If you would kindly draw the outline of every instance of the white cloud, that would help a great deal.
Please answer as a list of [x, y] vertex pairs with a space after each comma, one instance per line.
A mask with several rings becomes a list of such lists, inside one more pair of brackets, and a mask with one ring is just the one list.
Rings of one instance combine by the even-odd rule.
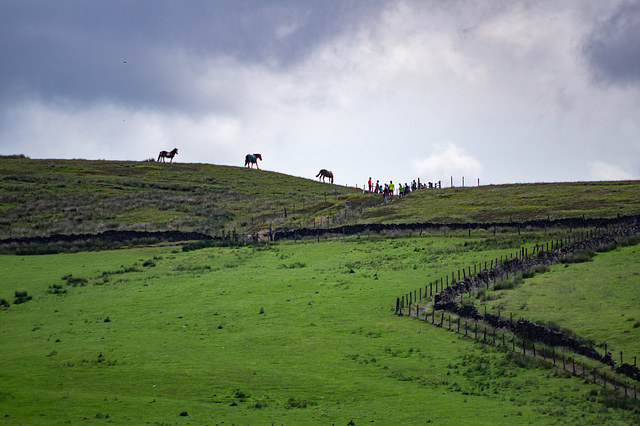
[[589, 172], [592, 180], [599, 181], [624, 180], [630, 180], [634, 178], [632, 174], [627, 172], [620, 166], [600, 161], [588, 162]]
[[[412, 163], [413, 171], [420, 176], [428, 176], [439, 177], [438, 181], [448, 177], [453, 177], [454, 181], [460, 181], [462, 177], [466, 177], [468, 182], [474, 181], [481, 176], [483, 168], [482, 164], [474, 157], [466, 153], [464, 149], [457, 146], [453, 142], [449, 142], [437, 146], [432, 154], [426, 158], [413, 160]], [[445, 180], [445, 183], [450, 180]]]

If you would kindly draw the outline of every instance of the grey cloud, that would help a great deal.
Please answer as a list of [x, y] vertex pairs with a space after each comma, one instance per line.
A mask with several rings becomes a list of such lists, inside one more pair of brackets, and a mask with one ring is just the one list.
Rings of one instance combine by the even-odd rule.
[[[353, 28], [350, 24], [377, 12], [383, 2], [299, 1], [271, 1], [249, 0], [169, 2], [147, 1], [134, 2], [121, 0], [91, 2], [64, 0], [54, 2], [47, 0], [25, 1], [0, 3], [0, 102], [4, 104], [21, 97], [32, 96], [49, 100], [61, 98], [81, 102], [107, 101], [135, 106], [186, 108], [199, 107], [190, 103], [192, 98], [198, 99], [198, 93], [188, 93], [192, 88], [187, 80], [195, 71], [192, 62], [182, 63], [178, 58], [201, 60], [222, 57], [231, 58], [241, 64], [259, 63], [278, 68], [287, 68], [302, 60], [319, 45]], [[212, 107], [216, 108], [216, 100], [212, 100]]]
[[584, 46], [584, 52], [594, 77], [599, 81], [617, 84], [640, 84], [640, 2], [635, 1], [621, 4], [610, 17], [595, 24], [591, 33], [587, 36]]

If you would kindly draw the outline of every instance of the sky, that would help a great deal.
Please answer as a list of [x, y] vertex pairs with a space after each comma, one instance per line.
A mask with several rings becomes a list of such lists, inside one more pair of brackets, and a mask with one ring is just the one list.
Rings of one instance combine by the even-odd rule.
[[640, 180], [640, 0], [585, 1], [581, 0], [397, 0], [139, 0], [0, 0], [0, 155], [22, 154], [34, 158], [70, 158], [141, 161], [158, 156], [159, 151], [179, 148], [175, 162], [204, 163], [243, 167], [246, 153], [262, 153], [261, 169], [312, 179], [323, 168], [333, 171], [336, 184], [362, 187], [369, 178], [382, 182], [441, 181], [443, 187], [514, 183]]

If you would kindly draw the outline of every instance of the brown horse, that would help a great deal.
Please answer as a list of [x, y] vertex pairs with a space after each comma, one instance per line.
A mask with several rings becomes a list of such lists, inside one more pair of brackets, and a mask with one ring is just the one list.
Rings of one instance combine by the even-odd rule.
[[170, 162], [171, 164], [174, 157], [174, 156], [178, 154], [178, 150], [179, 149], [175, 148], [173, 150], [169, 152], [165, 151], [161, 151], [159, 154], [157, 162], [158, 161], [159, 163], [162, 158], [162, 162], [166, 162], [164, 158], [170, 158]]
[[331, 184], [333, 184], [333, 174], [332, 172], [322, 168], [316, 177], [321, 178], [324, 183], [325, 179], [325, 178], [329, 178]]
[[257, 169], [259, 169], [258, 165], [257, 160], [262, 160], [262, 158], [261, 154], [247, 154], [245, 158], [245, 166], [250, 166], [252, 169], [252, 165], [255, 164]]

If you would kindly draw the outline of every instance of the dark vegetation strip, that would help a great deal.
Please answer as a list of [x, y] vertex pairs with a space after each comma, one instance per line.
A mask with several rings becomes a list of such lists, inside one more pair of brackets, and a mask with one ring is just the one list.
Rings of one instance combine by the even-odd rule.
[[[607, 247], [611, 248], [626, 241], [637, 244], [640, 227], [636, 221], [630, 222], [626, 221], [610, 228], [605, 232], [597, 233], [587, 238], [565, 244], [557, 245], [549, 250], [538, 251], [536, 257], [529, 257], [522, 249], [520, 257], [511, 258], [489, 269], [485, 269], [476, 274], [465, 276], [463, 280], [456, 283], [452, 274], [452, 285], [442, 289], [440, 293], [434, 295], [433, 310], [447, 311], [459, 316], [485, 322], [493, 328], [507, 330], [520, 338], [554, 347], [564, 347], [610, 367], [619, 374], [623, 374], [640, 382], [640, 370], [637, 366], [626, 363], [616, 367], [613, 357], [607, 351], [602, 355], [581, 339], [573, 336], [567, 331], [554, 330], [546, 326], [524, 319], [514, 322], [493, 314], [481, 315], [473, 304], [457, 303], [464, 295], [485, 288], [505, 276], [527, 271], [560, 262], [579, 253], [594, 251]], [[396, 299], [396, 314], [403, 315], [405, 297]], [[406, 300], [410, 310], [414, 296], [409, 296]], [[427, 297], [427, 287], [423, 295]]]
[[[58, 234], [47, 236], [12, 238], [0, 240], [0, 254], [36, 255], [69, 252], [108, 250], [125, 246], [152, 244], [163, 242], [208, 241], [186, 248], [189, 250], [216, 245], [212, 240], [221, 241], [258, 241], [258, 234], [244, 236], [234, 233], [221, 238], [198, 232], [166, 231], [118, 231], [113, 230], [100, 233]], [[533, 228], [543, 229], [552, 228], [605, 228], [615, 225], [637, 223], [640, 219], [640, 214], [613, 218], [571, 218], [547, 220], [536, 220], [520, 222], [454, 223], [437, 223], [431, 222], [396, 224], [360, 224], [329, 228], [301, 228], [290, 230], [271, 231], [268, 238], [273, 241], [290, 239], [317, 238], [338, 235], [346, 236], [367, 233], [381, 233], [393, 231], [424, 231], [444, 229], [457, 230], [516, 228], [520, 229]]]
[[210, 240], [214, 238], [206, 234], [196, 232], [162, 231], [149, 232], [145, 231], [107, 231], [97, 234], [73, 234], [67, 235], [57, 234], [45, 237], [29, 237], [0, 240], [0, 254], [37, 255], [70, 252], [108, 250], [125, 246], [156, 244], [162, 242], [203, 241]]
[[480, 229], [489, 230], [499, 228], [516, 228], [520, 229], [533, 228], [543, 229], [556, 227], [565, 228], [604, 228], [615, 225], [638, 223], [640, 215], [630, 215], [613, 218], [572, 218], [541, 220], [535, 220], [520, 222], [451, 223], [437, 223], [431, 222], [395, 224], [358, 224], [332, 228], [302, 228], [289, 230], [273, 231], [272, 240], [295, 239], [309, 237], [321, 237], [331, 235], [352, 235], [366, 233], [379, 233], [391, 231], [420, 231], [437, 230], [445, 228], [451, 230], [467, 230]]

